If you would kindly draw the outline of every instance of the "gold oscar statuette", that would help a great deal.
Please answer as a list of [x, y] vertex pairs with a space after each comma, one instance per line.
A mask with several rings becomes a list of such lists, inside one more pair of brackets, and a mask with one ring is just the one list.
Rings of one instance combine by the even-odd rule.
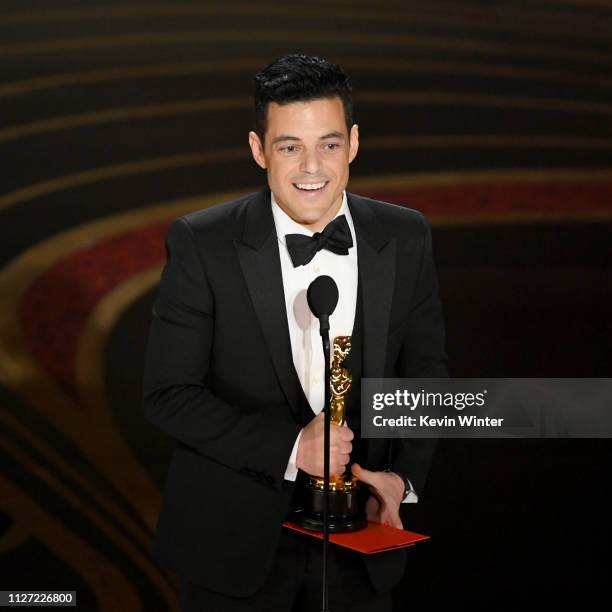
[[[356, 531], [365, 528], [367, 521], [362, 506], [359, 487], [357, 479], [348, 471], [344, 474], [330, 475], [329, 490], [329, 531], [338, 533]], [[330, 368], [330, 415], [331, 427], [343, 426], [346, 421], [346, 400], [352, 384], [352, 374], [343, 364], [350, 352], [352, 345], [350, 336], [336, 336], [333, 343], [333, 352]], [[315, 531], [323, 531], [324, 483], [324, 478], [308, 477], [304, 490], [304, 505], [297, 511], [296, 519], [303, 527]]]
[[[345, 408], [346, 398], [352, 386], [352, 374], [347, 368], [343, 367], [343, 362], [347, 358], [352, 346], [351, 341], [351, 336], [338, 336], [334, 338], [333, 353], [330, 369], [330, 385], [331, 389], [330, 408], [330, 420], [332, 426], [342, 426], [346, 423], [345, 414]], [[357, 479], [351, 474], [347, 479], [342, 475], [330, 476], [330, 491], [353, 491], [356, 486]], [[324, 489], [324, 480], [320, 478], [310, 478], [310, 485], [320, 490]]]

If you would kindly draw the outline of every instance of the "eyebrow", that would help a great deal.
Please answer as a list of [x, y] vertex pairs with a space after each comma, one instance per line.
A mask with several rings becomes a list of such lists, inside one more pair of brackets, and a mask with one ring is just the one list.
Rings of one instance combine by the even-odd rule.
[[[276, 144], [280, 142], [290, 141], [297, 142], [301, 141], [301, 139], [297, 137], [285, 134], [281, 134], [272, 140], [272, 145]], [[344, 133], [336, 131], [332, 131], [320, 137], [319, 136], [319, 140], [323, 140], [331, 138], [337, 138], [344, 139]]]

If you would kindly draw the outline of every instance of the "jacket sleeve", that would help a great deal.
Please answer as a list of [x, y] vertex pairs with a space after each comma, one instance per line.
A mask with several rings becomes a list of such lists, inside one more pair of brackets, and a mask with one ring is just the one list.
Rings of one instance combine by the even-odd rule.
[[[423, 216], [421, 263], [408, 315], [409, 319], [406, 334], [396, 364], [397, 376], [403, 378], [442, 378], [448, 376], [446, 362], [444, 317], [439, 297], [438, 281], [433, 257], [431, 231], [427, 222]], [[417, 495], [421, 494], [424, 487], [437, 442], [435, 439], [402, 439], [391, 440], [390, 457], [390, 468], [406, 475], [410, 480]]]
[[166, 238], [167, 261], [162, 273], [157, 299], [153, 308], [146, 355], [143, 391], [145, 415], [150, 422], [180, 442], [212, 460], [252, 477], [266, 485], [280, 489], [292, 448], [300, 430], [298, 424], [267, 418], [246, 406], [232, 405], [211, 392], [205, 383], [211, 362], [216, 308], [222, 308], [221, 304], [217, 305], [198, 252], [192, 230], [186, 219], [180, 218], [172, 223]]

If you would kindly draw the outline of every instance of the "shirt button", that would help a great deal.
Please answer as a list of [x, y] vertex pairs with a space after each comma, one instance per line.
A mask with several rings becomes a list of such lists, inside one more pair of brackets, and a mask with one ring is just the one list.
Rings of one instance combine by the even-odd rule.
[[319, 273], [320, 271], [320, 266], [318, 265], [314, 265], [314, 271], [315, 273]]

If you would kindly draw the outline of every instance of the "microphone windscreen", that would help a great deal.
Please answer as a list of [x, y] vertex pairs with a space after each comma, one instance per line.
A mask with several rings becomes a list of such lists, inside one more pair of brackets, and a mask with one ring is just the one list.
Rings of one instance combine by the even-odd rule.
[[315, 317], [320, 318], [324, 315], [331, 315], [335, 309], [339, 298], [338, 288], [335, 282], [330, 276], [323, 275], [316, 278], [309, 286], [307, 292], [307, 299], [310, 309]]

